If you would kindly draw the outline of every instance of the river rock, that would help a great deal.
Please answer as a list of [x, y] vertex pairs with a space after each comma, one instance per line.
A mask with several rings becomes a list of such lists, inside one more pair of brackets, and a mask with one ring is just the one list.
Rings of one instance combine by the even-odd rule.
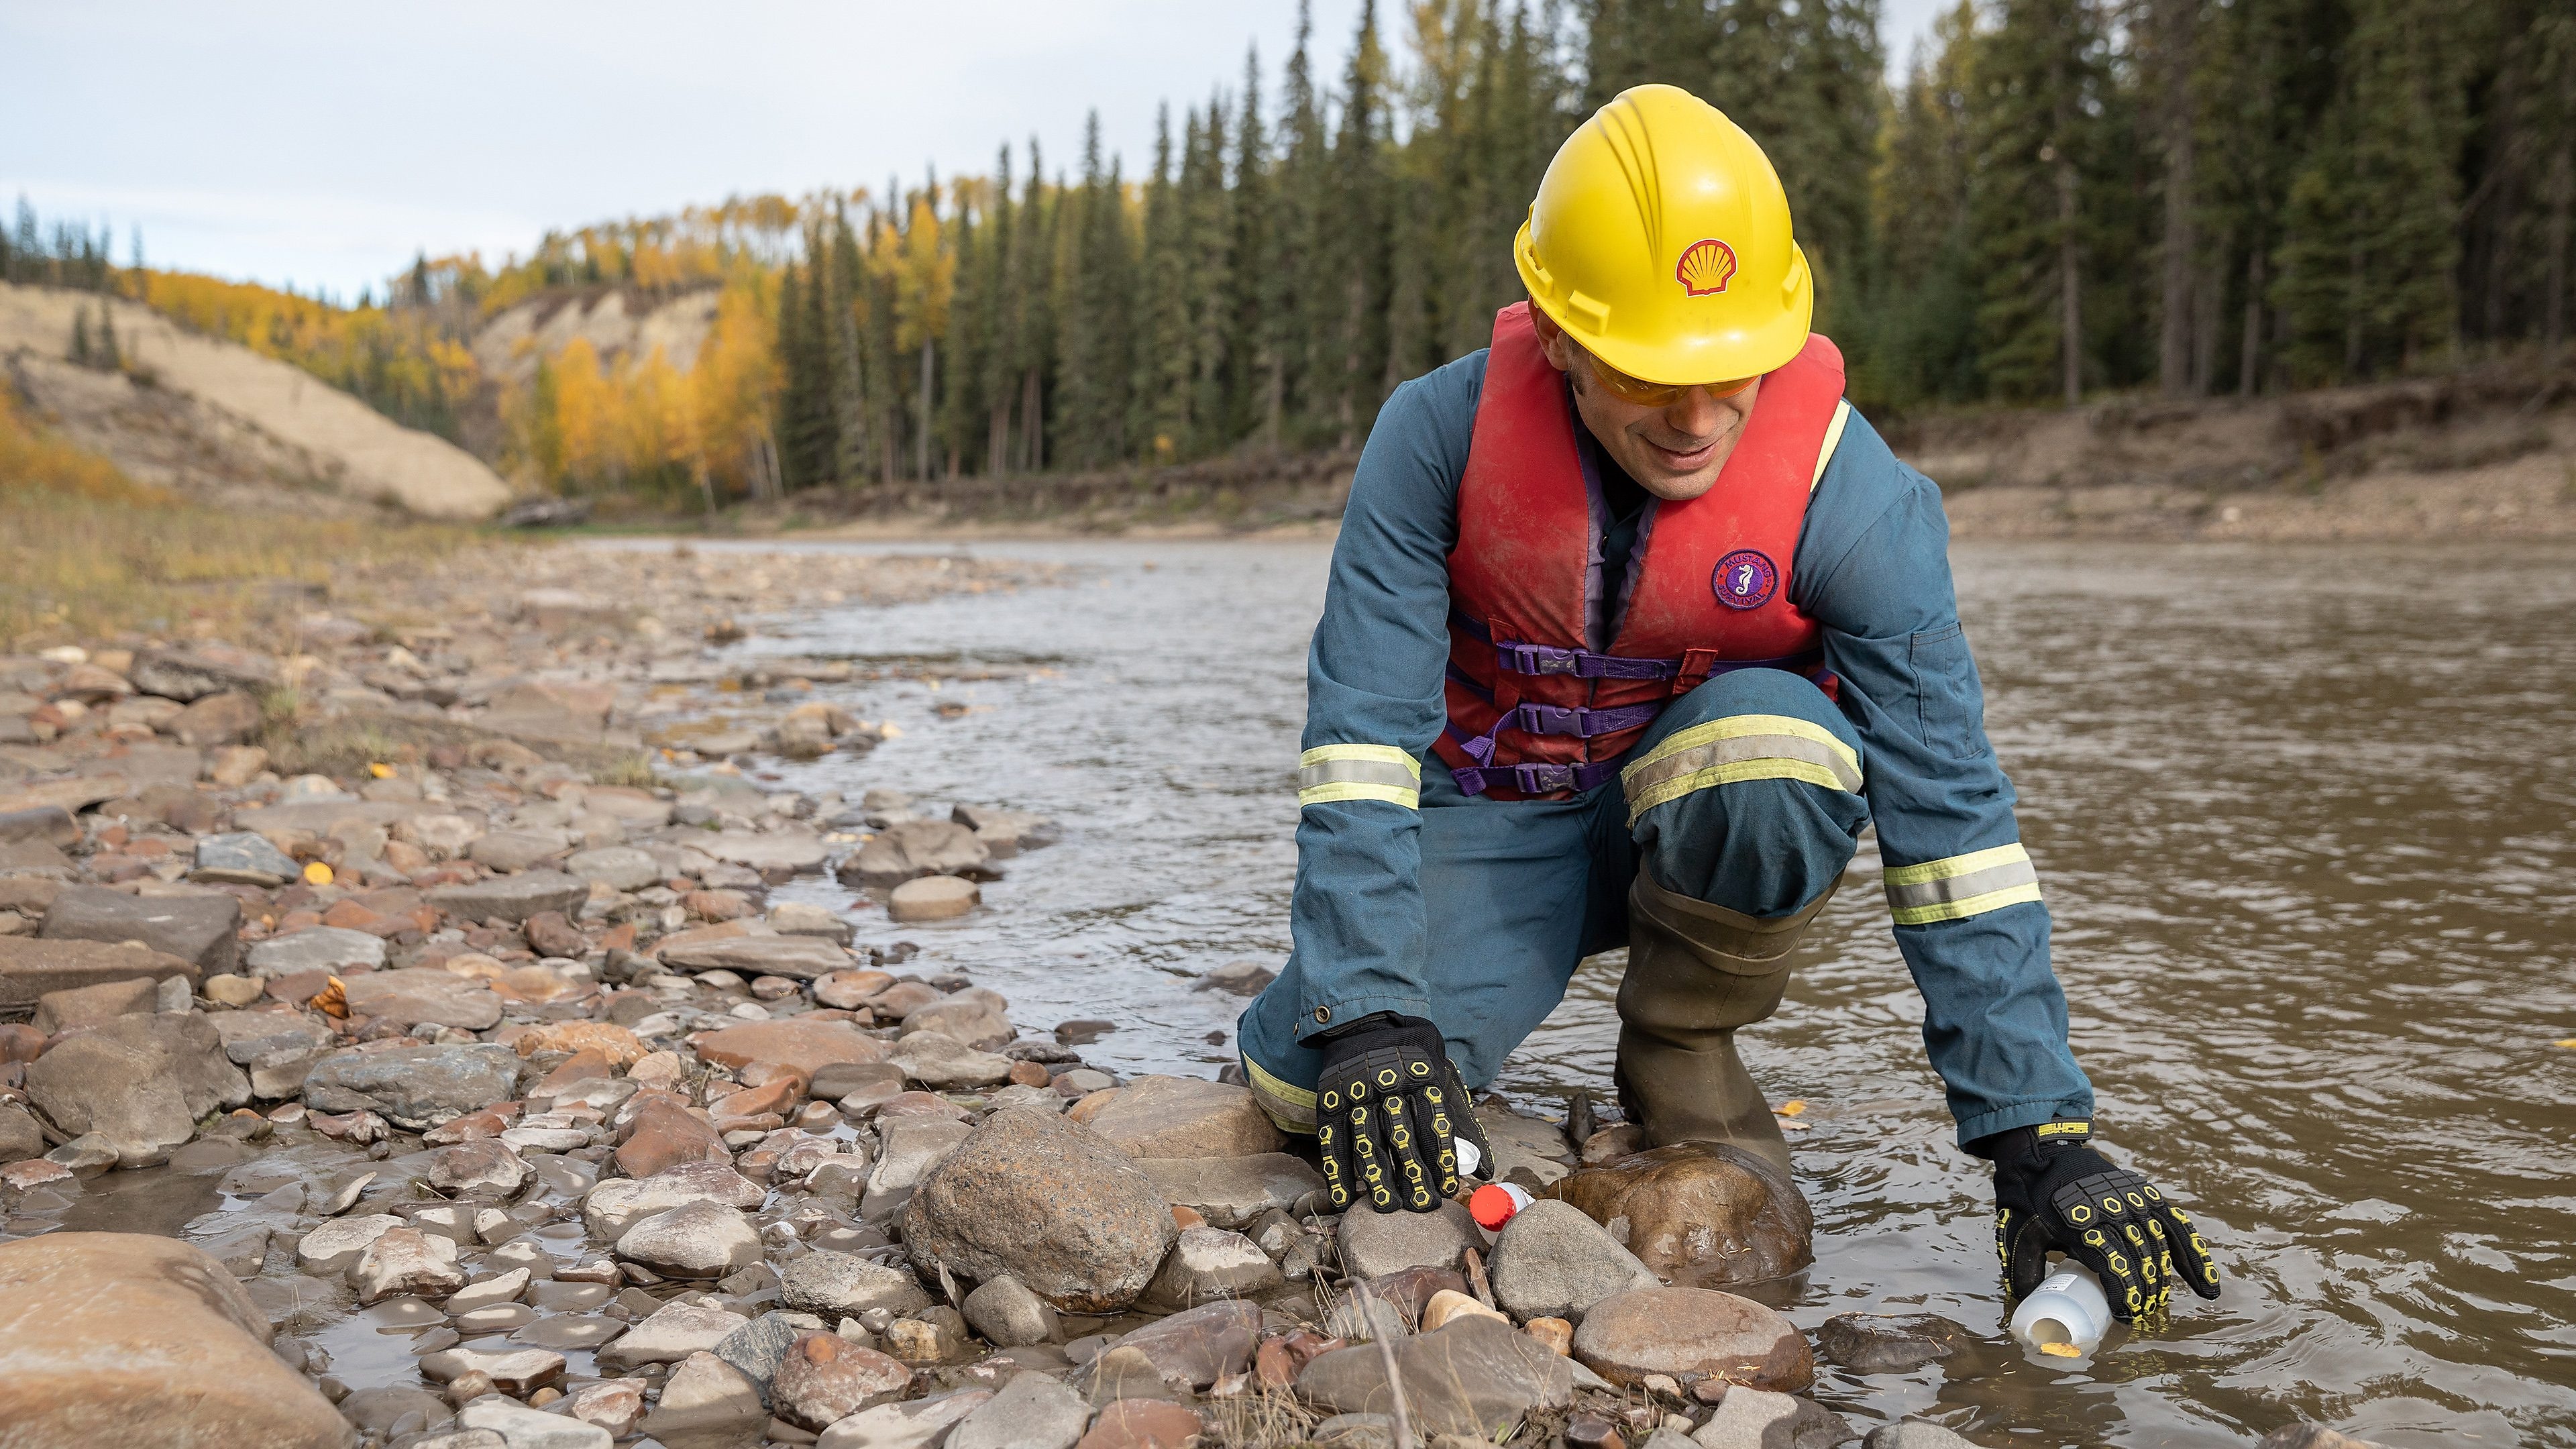
[[1362, 1207], [1344, 1213], [1336, 1230], [1339, 1255], [1346, 1273], [1369, 1280], [1415, 1267], [1448, 1268], [1456, 1266], [1464, 1249], [1484, 1243], [1473, 1218], [1458, 1202], [1443, 1202], [1434, 1213], [1391, 1212], [1381, 1214]]
[[904, 1033], [907, 1038], [919, 1032], [938, 1033], [980, 1050], [994, 1051], [1008, 1044], [1018, 1033], [1003, 1011], [1006, 1004], [995, 993], [971, 988], [915, 1008], [904, 1016]]
[[1142, 1356], [1160, 1382], [1177, 1390], [1204, 1391], [1219, 1379], [1246, 1370], [1260, 1342], [1263, 1317], [1258, 1305], [1238, 1300], [1204, 1303], [1133, 1330], [1104, 1348], [1130, 1350]]
[[467, 1405], [458, 1413], [457, 1422], [465, 1428], [497, 1432], [508, 1449], [610, 1449], [614, 1436], [605, 1428], [567, 1415], [546, 1412], [505, 1398], [480, 1400]]
[[840, 866], [839, 877], [846, 883], [887, 889], [926, 876], [957, 876], [988, 864], [991, 850], [969, 828], [949, 821], [905, 820], [883, 828]]
[[759, 871], [787, 871], [801, 873], [818, 870], [830, 852], [819, 836], [808, 830], [800, 828], [767, 832], [726, 831], [691, 843], [717, 860]]
[[1279, 1152], [1285, 1141], [1246, 1088], [1200, 1079], [1148, 1074], [1132, 1080], [1107, 1107], [1089, 1120], [1090, 1129], [1134, 1157], [1172, 1158], [1249, 1156]]
[[564, 864], [567, 872], [593, 884], [602, 884], [622, 892], [639, 891], [660, 883], [666, 877], [655, 857], [644, 850], [629, 846], [607, 846], [575, 852]]
[[[1973, 1442], [1946, 1428], [1926, 1421], [1909, 1419], [1877, 1427], [1864, 1439], [1864, 1449], [1977, 1449]], [[2290, 1431], [2274, 1431], [2256, 1449], [2344, 1449], [2348, 1446], [2359, 1446], [2362, 1441], [2344, 1440], [2341, 1444], [2282, 1439], [2280, 1435]]]
[[1944, 1359], [1978, 1341], [1965, 1327], [1936, 1314], [1892, 1315], [1849, 1313], [1828, 1318], [1817, 1331], [1816, 1342], [1826, 1359], [1859, 1374], [1908, 1372], [1928, 1362]]
[[1580, 1323], [1591, 1305], [1621, 1292], [1656, 1287], [1657, 1277], [1602, 1227], [1570, 1204], [1541, 1199], [1511, 1218], [1494, 1244], [1489, 1270], [1497, 1302], [1517, 1318], [1558, 1317]]
[[932, 1300], [911, 1274], [853, 1254], [817, 1248], [787, 1261], [779, 1267], [779, 1297], [790, 1307], [833, 1319], [860, 1316], [875, 1308], [897, 1316], [928, 1307]]
[[1618, 1294], [1593, 1303], [1575, 1332], [1574, 1356], [1619, 1386], [1636, 1388], [1651, 1374], [1665, 1374], [1686, 1387], [1712, 1377], [1767, 1390], [1794, 1392], [1813, 1382], [1813, 1360], [1806, 1339], [1787, 1319], [1759, 1303], [1720, 1291], [1685, 1287], [1653, 1287]]
[[1089, 1405], [1083, 1396], [1047, 1374], [1031, 1371], [1016, 1375], [1002, 1390], [959, 1422], [943, 1449], [1073, 1449], [1091, 1418]]
[[730, 1165], [733, 1157], [711, 1124], [671, 1099], [659, 1097], [642, 1102], [628, 1124], [627, 1135], [613, 1156], [618, 1168], [632, 1177], [652, 1178], [685, 1163], [704, 1162]]
[[1812, 1264], [1812, 1217], [1806, 1201], [1787, 1177], [1758, 1156], [1730, 1145], [1684, 1141], [1573, 1172], [1552, 1185], [1544, 1195], [1570, 1203], [1607, 1228], [1655, 1274], [1677, 1284], [1708, 1287], [1757, 1282], [1785, 1276]]
[[251, 945], [246, 956], [248, 975], [266, 979], [317, 970], [338, 973], [379, 970], [387, 963], [386, 941], [370, 933], [328, 926], [315, 926]]
[[1152, 1181], [1167, 1203], [1199, 1212], [1211, 1227], [1242, 1229], [1267, 1210], [1286, 1211], [1307, 1193], [1324, 1187], [1321, 1175], [1302, 1159], [1281, 1152], [1253, 1155], [1210, 1158], [1140, 1158], [1135, 1165]]
[[231, 971], [240, 958], [237, 934], [241, 921], [240, 902], [233, 896], [212, 890], [199, 894], [139, 897], [103, 887], [71, 886], [58, 893], [38, 934], [42, 939], [141, 943], [151, 950], [179, 958], [197, 968], [196, 976]]
[[760, 1314], [719, 1342], [712, 1351], [754, 1383], [768, 1399], [772, 1380], [795, 1339], [805, 1332], [818, 1330], [821, 1322], [812, 1314], [771, 1311]]
[[[1572, 1365], [1535, 1339], [1494, 1318], [1472, 1314], [1434, 1332], [1402, 1339], [1394, 1349], [1415, 1430], [1429, 1434], [1453, 1433], [1491, 1439], [1496, 1427], [1542, 1409], [1570, 1404], [1575, 1380]], [[1377, 1345], [1367, 1344], [1321, 1354], [1306, 1365], [1296, 1381], [1299, 1395], [1314, 1407], [1341, 1413], [1388, 1413], [1393, 1405]]]
[[31, 1114], [17, 1103], [0, 1104], [0, 1164], [20, 1162], [41, 1157], [46, 1149], [41, 1129]]
[[1103, 1406], [1091, 1429], [1078, 1441], [1077, 1449], [1184, 1449], [1202, 1443], [1205, 1423], [1196, 1412], [1176, 1403], [1151, 1399], [1118, 1399]]
[[978, 1282], [1008, 1272], [1062, 1310], [1115, 1312], [1133, 1303], [1152, 1279], [1177, 1233], [1169, 1211], [1146, 1177], [1113, 1148], [1059, 1116], [1026, 1108], [996, 1111], [921, 1183], [904, 1212], [904, 1237], [917, 1263], [942, 1263]]
[[453, 1412], [445, 1399], [412, 1386], [394, 1386], [353, 1391], [340, 1405], [341, 1413], [357, 1428], [382, 1440], [443, 1429], [453, 1423]]
[[[2256, 1449], [2384, 1449], [2377, 1443], [2356, 1438], [2313, 1424], [2298, 1423], [2271, 1431], [2257, 1444]], [[1914, 1449], [1910, 1443], [1904, 1449]]]
[[376, 1236], [364, 1251], [349, 1275], [361, 1303], [373, 1303], [398, 1293], [435, 1298], [449, 1296], [463, 1287], [466, 1280], [457, 1260], [457, 1245], [451, 1238], [410, 1227], [394, 1227]]
[[606, 1429], [615, 1438], [625, 1438], [639, 1427], [645, 1412], [642, 1385], [631, 1380], [609, 1379], [580, 1385], [566, 1395], [565, 1405], [568, 1416]]
[[432, 1150], [420, 1178], [450, 1200], [493, 1200], [506, 1198], [517, 1192], [528, 1176], [528, 1168], [506, 1144], [496, 1139], [483, 1139]]
[[29, 1025], [36, 1031], [50, 1037], [69, 1028], [93, 1026], [120, 1016], [153, 1013], [158, 1009], [160, 984], [145, 977], [48, 992], [41, 997]]
[[273, 688], [282, 681], [277, 662], [270, 657], [214, 641], [190, 646], [153, 646], [138, 652], [127, 677], [140, 692], [190, 703], [218, 692], [237, 691], [253, 694]]
[[434, 966], [365, 972], [343, 978], [347, 1008], [355, 1015], [409, 1028], [428, 1024], [474, 1031], [486, 1030], [500, 1022], [502, 1002], [480, 979], [458, 975]]
[[671, 1449], [746, 1449], [761, 1442], [768, 1417], [756, 1385], [712, 1353], [697, 1353], [684, 1360], [665, 1385], [659, 1402], [646, 1417], [642, 1430]]
[[677, 1363], [698, 1352], [711, 1351], [749, 1321], [744, 1315], [696, 1302], [675, 1300], [664, 1304], [607, 1346], [597, 1351], [596, 1360], [604, 1369], [629, 1370], [651, 1364]]
[[1728, 1387], [1709, 1420], [1693, 1433], [1689, 1442], [1699, 1449], [1832, 1449], [1855, 1438], [1848, 1422], [1810, 1400], [1788, 1394], [1735, 1385]]
[[823, 1432], [813, 1449], [933, 1449], [941, 1444], [959, 1422], [996, 1396], [989, 1390], [967, 1390], [934, 1398], [878, 1405], [845, 1418]]
[[450, 1296], [441, 1309], [452, 1316], [483, 1308], [516, 1303], [529, 1286], [532, 1275], [531, 1268], [520, 1267], [492, 1277], [472, 1282]]
[[885, 1045], [844, 1023], [790, 1019], [741, 1023], [692, 1037], [692, 1043], [704, 1059], [729, 1068], [743, 1068], [757, 1061], [794, 1069], [809, 1080], [823, 1067], [835, 1063], [872, 1063], [886, 1059]]
[[502, 873], [520, 873], [569, 850], [574, 842], [570, 832], [549, 828], [509, 828], [488, 832], [474, 840], [466, 853], [469, 859], [491, 871]]
[[809, 1429], [822, 1430], [844, 1418], [902, 1392], [911, 1382], [912, 1370], [900, 1362], [831, 1333], [809, 1332], [795, 1338], [777, 1365], [770, 1382], [770, 1397], [779, 1417]]
[[981, 901], [980, 889], [974, 882], [951, 876], [932, 876], [906, 882], [895, 887], [887, 900], [887, 912], [890, 919], [898, 923], [926, 922], [961, 917], [972, 911]]
[[481, 1044], [337, 1051], [315, 1065], [306, 1079], [305, 1100], [308, 1109], [324, 1112], [374, 1111], [398, 1127], [417, 1132], [512, 1099], [521, 1062], [509, 1047]]
[[1061, 1321], [1054, 1308], [1010, 1274], [1003, 1274], [984, 1282], [967, 1295], [960, 1308], [975, 1331], [998, 1347], [1019, 1347], [1054, 1341], [1061, 1331]]
[[728, 1208], [746, 1211], [760, 1206], [765, 1198], [764, 1190], [739, 1174], [728, 1161], [696, 1161], [673, 1166], [642, 1179], [612, 1178], [600, 1180], [583, 1196], [582, 1220], [594, 1236], [614, 1240], [641, 1218], [693, 1202], [710, 1202]]
[[938, 1031], [928, 1031], [906, 1035], [896, 1045], [888, 1058], [907, 1078], [933, 1090], [969, 1089], [990, 1086], [1007, 1080], [1014, 1062], [1008, 1057], [976, 1049]]
[[563, 1354], [539, 1349], [521, 1349], [504, 1352], [489, 1352], [472, 1348], [452, 1348], [422, 1355], [419, 1361], [420, 1373], [432, 1382], [451, 1383], [469, 1374], [480, 1374], [505, 1393], [524, 1395], [559, 1380], [568, 1366]]
[[805, 902], [780, 902], [770, 908], [766, 917], [767, 924], [782, 935], [821, 938], [846, 948], [855, 937], [855, 926], [825, 907]]
[[110, 1020], [58, 1044], [25, 1069], [29, 1099], [61, 1130], [74, 1137], [98, 1132], [114, 1149], [121, 1166], [138, 1167], [160, 1162], [195, 1135], [195, 1122], [217, 1109], [241, 1106], [251, 1098], [247, 1076], [225, 1058], [218, 1033], [204, 1016], [192, 1013], [125, 1016]]
[[515, 924], [545, 911], [572, 912], [588, 897], [589, 883], [579, 877], [555, 871], [534, 871], [436, 890], [428, 894], [426, 903], [448, 916], [463, 921], [498, 921]]
[[301, 867], [266, 838], [254, 832], [244, 831], [202, 836], [195, 841], [190, 879], [202, 883], [227, 883], [272, 888], [301, 877]]
[[105, 1445], [260, 1446], [264, 1449], [344, 1449], [349, 1426], [313, 1386], [268, 1349], [272, 1327], [249, 1294], [214, 1259], [183, 1243], [156, 1235], [58, 1232], [0, 1245], [0, 1437], [24, 1449], [88, 1449]]
[[372, 1214], [326, 1221], [304, 1236], [297, 1245], [297, 1262], [305, 1271], [319, 1275], [336, 1274], [355, 1264], [378, 1236], [391, 1229], [404, 1226], [402, 1218], [383, 1214]]
[[[29, 1008], [45, 993], [120, 980], [185, 978], [194, 989], [204, 976], [193, 963], [141, 946], [85, 941], [47, 940], [26, 936], [0, 936], [0, 1008]], [[25, 878], [0, 878], [0, 885], [23, 884]]]
[[1247, 1297], [1282, 1285], [1280, 1269], [1250, 1239], [1237, 1232], [1209, 1226], [1194, 1226], [1182, 1230], [1142, 1300], [1151, 1307], [1175, 1309], [1215, 1300]]
[[718, 1278], [763, 1259], [760, 1237], [738, 1210], [699, 1200], [636, 1220], [616, 1241], [615, 1252], [623, 1260], [639, 1263], [667, 1277]]
[[658, 955], [665, 965], [689, 971], [728, 970], [747, 977], [767, 975], [809, 981], [852, 966], [852, 956], [835, 943], [812, 936], [770, 935], [746, 935], [665, 945]]

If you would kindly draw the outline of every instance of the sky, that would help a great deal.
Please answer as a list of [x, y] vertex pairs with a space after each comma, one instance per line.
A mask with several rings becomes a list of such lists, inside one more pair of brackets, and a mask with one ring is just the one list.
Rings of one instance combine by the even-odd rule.
[[[991, 169], [997, 145], [1037, 137], [1053, 170], [1077, 162], [1087, 112], [1098, 107], [1105, 141], [1133, 174], [1151, 158], [1157, 108], [1239, 91], [1247, 46], [1258, 46], [1269, 103], [1297, 22], [1292, 0], [952, 0], [949, 4], [753, 0], [727, 5], [650, 0], [446, 0], [437, 6], [340, 3], [0, 0], [0, 206], [23, 194], [43, 216], [113, 223], [120, 264], [139, 226], [148, 263], [353, 296], [427, 252], [524, 253], [546, 230], [768, 191], [792, 194]], [[1339, 77], [1361, 0], [1313, 0], [1316, 74]], [[1884, 0], [1891, 68], [1900, 70], [1940, 0]]]

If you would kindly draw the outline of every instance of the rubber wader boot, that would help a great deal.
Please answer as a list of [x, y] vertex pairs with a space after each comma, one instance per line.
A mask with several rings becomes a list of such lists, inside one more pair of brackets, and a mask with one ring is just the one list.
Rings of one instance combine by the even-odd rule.
[[1790, 972], [1789, 953], [1834, 892], [1831, 886], [1801, 910], [1781, 918], [1756, 918], [1664, 890], [1641, 868], [1630, 890], [1630, 957], [1616, 1002], [1621, 1022], [1615, 1079], [1621, 1104], [1655, 1147], [1688, 1140], [1733, 1144], [1789, 1171], [1788, 1147], [1769, 1105], [1737, 1054], [1734, 1030], [1769, 1017], [1781, 1002]]

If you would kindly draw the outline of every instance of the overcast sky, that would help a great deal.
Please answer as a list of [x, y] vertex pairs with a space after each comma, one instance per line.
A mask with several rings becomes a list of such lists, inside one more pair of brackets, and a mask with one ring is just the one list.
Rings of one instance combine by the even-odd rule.
[[[151, 263], [354, 295], [427, 251], [523, 252], [547, 227], [663, 212], [737, 193], [883, 185], [885, 177], [987, 170], [998, 142], [1038, 136], [1053, 169], [1077, 160], [1085, 112], [1098, 106], [1108, 143], [1135, 169], [1150, 158], [1157, 103], [1184, 105], [1240, 83], [1246, 46], [1258, 44], [1270, 103], [1295, 25], [1294, 0], [960, 0], [947, 4], [704, 3], [445, 0], [439, 4], [0, 0], [0, 193], [25, 195], [43, 215], [113, 221], [120, 263], [137, 224]], [[1360, 0], [1314, 0], [1318, 75], [1338, 77]], [[1885, 0], [1891, 67], [1900, 70], [1938, 0]]]

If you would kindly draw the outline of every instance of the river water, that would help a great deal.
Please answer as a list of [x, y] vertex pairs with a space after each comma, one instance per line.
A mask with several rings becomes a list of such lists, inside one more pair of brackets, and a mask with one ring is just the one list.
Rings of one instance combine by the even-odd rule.
[[[1748, 1033], [1747, 1057], [1776, 1100], [1805, 1099], [1796, 1169], [1818, 1216], [1817, 1262], [1786, 1303], [1800, 1325], [1860, 1309], [1942, 1312], [1993, 1340], [1986, 1349], [1909, 1374], [1858, 1378], [1825, 1366], [1817, 1397], [1861, 1422], [1925, 1413], [1987, 1445], [2229, 1445], [2302, 1417], [2397, 1446], [2576, 1444], [2576, 1051], [2553, 1043], [2576, 1036], [2576, 569], [2563, 551], [2017, 545], [1958, 548], [1960, 603], [1987, 682], [1990, 730], [2022, 796], [2021, 823], [2056, 917], [2057, 964], [2110, 1146], [2199, 1213], [2228, 1276], [2222, 1301], [2184, 1300], [2165, 1330], [2115, 1336], [2086, 1361], [2037, 1359], [2002, 1339], [1985, 1167], [1957, 1150], [1916, 1034], [1922, 1010], [1887, 933], [1870, 850], [1807, 944], [1782, 1013]], [[1001, 803], [1057, 817], [1064, 843], [1014, 860], [968, 921], [899, 929], [862, 910], [862, 941], [916, 940], [924, 967], [957, 967], [1009, 995], [1022, 1023], [1103, 1017], [1119, 1026], [1085, 1053], [1116, 1068], [1207, 1072], [1229, 1060], [1237, 999], [1192, 987], [1196, 972], [1286, 955], [1304, 654], [1330, 555], [1322, 543], [992, 543], [982, 551], [1075, 565], [1072, 586], [816, 615], [744, 647], [990, 676], [877, 682], [843, 692], [854, 709], [905, 728], [872, 754], [779, 768], [797, 789], [902, 787], [930, 800]], [[1523, 1104], [1553, 1111], [1567, 1088], [1606, 1088], [1619, 955], [1588, 963], [1565, 1004], [1512, 1059], [1499, 1086]], [[846, 907], [849, 893], [809, 882], [787, 892]]]

